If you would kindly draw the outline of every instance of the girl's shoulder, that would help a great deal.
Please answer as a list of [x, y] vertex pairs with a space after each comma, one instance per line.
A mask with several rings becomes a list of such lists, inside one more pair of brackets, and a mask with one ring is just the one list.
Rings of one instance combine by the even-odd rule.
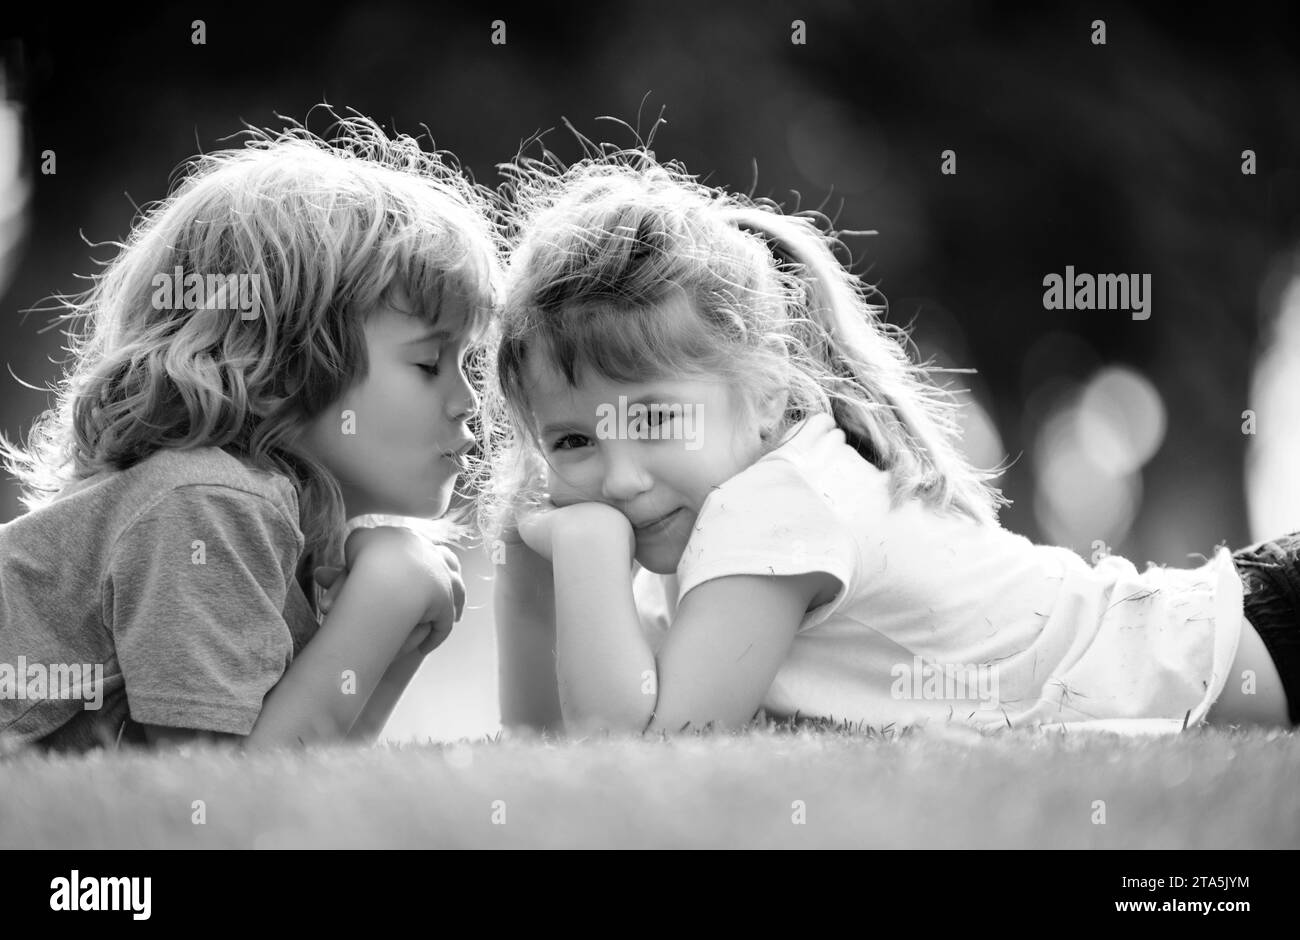
[[679, 589], [682, 594], [704, 580], [729, 574], [794, 575], [815, 572], [829, 573], [846, 585], [851, 585], [862, 562], [861, 540], [889, 510], [888, 477], [861, 457], [827, 415], [814, 415], [804, 421], [776, 448], [711, 491], [700, 510], [678, 566]]
[[774, 448], [759, 460], [780, 459], [804, 461], [818, 454], [824, 454], [840, 445], [848, 446], [844, 432], [836, 424], [832, 416], [826, 413], [813, 413], [803, 418], [788, 429]]
[[812, 516], [819, 516], [827, 509], [839, 515], [874, 514], [888, 510], [889, 475], [875, 467], [848, 444], [844, 433], [828, 414], [813, 414], [788, 431], [779, 445], [751, 465], [722, 484], [710, 494], [709, 501], [741, 508], [752, 508], [768, 518], [778, 515], [806, 516], [812, 505], [818, 509]]

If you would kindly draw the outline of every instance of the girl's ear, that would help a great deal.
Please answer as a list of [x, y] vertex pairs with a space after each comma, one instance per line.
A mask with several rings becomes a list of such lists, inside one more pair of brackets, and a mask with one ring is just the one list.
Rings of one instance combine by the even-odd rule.
[[782, 386], [770, 390], [761, 397], [757, 404], [757, 416], [761, 429], [773, 429], [781, 424], [788, 406], [789, 396], [789, 388]]

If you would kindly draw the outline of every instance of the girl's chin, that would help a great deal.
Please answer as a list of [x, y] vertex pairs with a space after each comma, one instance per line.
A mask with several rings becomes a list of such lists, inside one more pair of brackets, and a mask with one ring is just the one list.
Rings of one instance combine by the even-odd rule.
[[682, 554], [681, 550], [668, 550], [658, 547], [641, 550], [635, 556], [635, 560], [645, 569], [655, 574], [664, 575], [675, 574]]

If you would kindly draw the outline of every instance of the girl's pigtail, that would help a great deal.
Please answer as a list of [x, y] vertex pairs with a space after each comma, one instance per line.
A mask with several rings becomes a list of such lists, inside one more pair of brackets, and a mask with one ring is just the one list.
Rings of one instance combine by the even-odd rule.
[[980, 522], [995, 524], [997, 507], [1007, 502], [988, 482], [997, 473], [973, 470], [959, 448], [958, 402], [929, 381], [927, 368], [910, 362], [905, 348], [906, 332], [880, 319], [883, 308], [866, 302], [861, 283], [835, 258], [828, 240], [810, 218], [780, 214], [757, 206], [732, 206], [725, 210], [729, 223], [764, 239], [785, 275], [796, 278], [802, 288], [807, 350], [830, 377], [827, 392], [837, 424], [863, 456], [882, 469], [893, 471], [896, 499], [916, 494], [939, 506], [956, 508]]

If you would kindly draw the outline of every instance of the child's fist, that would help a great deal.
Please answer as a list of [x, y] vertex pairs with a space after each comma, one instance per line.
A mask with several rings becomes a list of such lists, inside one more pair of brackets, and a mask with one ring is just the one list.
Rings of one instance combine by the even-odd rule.
[[459, 558], [450, 547], [438, 544], [410, 529], [393, 526], [354, 529], [345, 542], [346, 572], [337, 576], [330, 589], [356, 572], [359, 564], [388, 573], [387, 584], [397, 586], [395, 590], [412, 592], [412, 599], [422, 610], [414, 630], [401, 650], [418, 647], [424, 654], [441, 645], [462, 613], [466, 596]]
[[563, 537], [572, 542], [574, 538], [598, 551], [599, 547], [625, 543], [630, 556], [635, 554], [635, 536], [627, 517], [612, 507], [598, 502], [575, 502], [560, 507], [552, 503], [521, 516], [516, 523], [519, 535], [527, 546], [538, 555], [553, 562], [556, 540]]

